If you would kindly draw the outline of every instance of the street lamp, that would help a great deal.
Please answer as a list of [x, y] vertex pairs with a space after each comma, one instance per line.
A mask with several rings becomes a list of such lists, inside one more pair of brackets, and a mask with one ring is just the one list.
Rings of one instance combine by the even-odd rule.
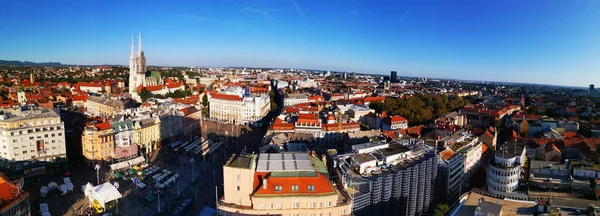
[[100, 166], [101, 165], [97, 164], [96, 163], [95, 168], [97, 172], [97, 185], [99, 185], [99, 172]]
[[192, 158], [190, 158], [190, 162], [192, 167], [192, 182], [196, 181], [195, 180], [194, 167], [195, 160], [192, 156]]
[[[119, 212], [119, 205], [118, 204], [119, 202], [117, 197], [117, 210], [116, 211], [118, 216]], [[117, 190], [118, 192], [119, 187], [119, 183], [117, 182], [115, 182], [114, 186], [115, 186]]]
[[156, 183], [157, 193], [158, 209], [158, 213], [162, 212], [161, 211], [160, 206], [161, 208], [160, 203], [160, 188], [157, 186], [159, 186], [159, 182], [157, 179]]

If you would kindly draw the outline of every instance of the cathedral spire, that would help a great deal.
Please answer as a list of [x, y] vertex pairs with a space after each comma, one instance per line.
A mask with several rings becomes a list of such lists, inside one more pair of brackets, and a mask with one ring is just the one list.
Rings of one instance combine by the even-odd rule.
[[134, 50], [135, 49], [134, 46], [134, 35], [132, 34], [131, 49], [131, 51], [130, 56], [133, 57], [135, 55]]
[[138, 48], [138, 52], [141, 53], [142, 51], [142, 45], [141, 34], [139, 31], [139, 35], [138, 44], [139, 42]]

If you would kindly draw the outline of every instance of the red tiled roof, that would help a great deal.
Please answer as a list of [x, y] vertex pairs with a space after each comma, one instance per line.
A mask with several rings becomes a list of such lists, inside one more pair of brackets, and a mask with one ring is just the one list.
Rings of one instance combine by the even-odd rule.
[[79, 82], [76, 84], [80, 87], [82, 86], [91, 87], [102, 87], [102, 84], [98, 83], [81, 82], [80, 82]]
[[285, 107], [284, 110], [284, 112], [289, 113], [299, 113], [300, 109], [296, 107]]
[[212, 95], [213, 100], [214, 99], [229, 100], [235, 100], [240, 101], [244, 100], [240, 97], [235, 95], [231, 95], [225, 94], [216, 93]]
[[319, 120], [318, 116], [315, 114], [300, 114], [298, 118], [299, 121], [301, 119], [306, 120]]
[[95, 127], [100, 131], [105, 130], [112, 129], [112, 127], [108, 121], [104, 121], [106, 122], [99, 123], [94, 125], [94, 127]]
[[407, 121], [407, 119], [401, 116], [396, 115], [391, 117], [391, 122], [393, 123], [398, 122], [402, 122]]
[[84, 95], [73, 95], [72, 98], [73, 101], [81, 101], [86, 102], [89, 96], [86, 94]]
[[155, 86], [147, 86], [145, 87], [147, 91], [151, 91], [150, 92], [154, 91], [158, 91], [163, 89], [163, 86], [161, 85], [157, 85]]
[[271, 126], [270, 129], [275, 130], [293, 130], [294, 128], [294, 124], [290, 123], [284, 122], [279, 118], [276, 118], [274, 122]]
[[349, 130], [356, 129], [360, 129], [360, 125], [356, 122], [350, 122], [346, 123], [341, 123], [341, 127], [340, 129], [340, 125], [336, 123], [328, 124], [326, 124], [322, 125], [322, 128], [327, 131], [334, 131], [339, 129], [343, 130]]
[[447, 160], [448, 160], [452, 159], [455, 154], [455, 153], [452, 149], [448, 148], [447, 149], [439, 153], [442, 158], [442, 159]]
[[178, 88], [183, 86], [183, 83], [169, 83], [165, 85], [166, 87], [170, 89], [174, 88]]
[[569, 138], [574, 137], [577, 135], [577, 132], [565, 132], [563, 137], [565, 138]]
[[[269, 172], [256, 172], [254, 181], [255, 195], [305, 195], [309, 196], [313, 194], [334, 193], [334, 190], [327, 177], [324, 176], [318, 172], [316, 177], [303, 176], [291, 177], [269, 177]], [[267, 177], [267, 186], [264, 190], [262, 184], [265, 177]], [[292, 185], [298, 185], [298, 191], [292, 191]], [[314, 186], [314, 191], [309, 191], [308, 188], [309, 184]], [[281, 186], [281, 192], [275, 191], [275, 186]]]

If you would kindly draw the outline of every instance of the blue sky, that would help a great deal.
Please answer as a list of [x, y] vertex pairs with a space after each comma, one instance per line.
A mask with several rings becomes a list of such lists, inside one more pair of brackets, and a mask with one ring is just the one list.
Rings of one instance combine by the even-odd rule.
[[142, 33], [143, 47], [150, 65], [290, 67], [386, 74], [393, 70], [413, 76], [558, 84], [562, 85], [585, 86], [591, 83], [600, 83], [600, 0], [563, 1], [553, 0], [513, 0], [491, 1], [471, 0], [410, 1], [346, 0], [242, 0], [146, 1], [80, 0], [36, 1], [0, 0], [0, 59], [42, 62], [51, 61], [74, 64], [127, 64], [132, 34]]

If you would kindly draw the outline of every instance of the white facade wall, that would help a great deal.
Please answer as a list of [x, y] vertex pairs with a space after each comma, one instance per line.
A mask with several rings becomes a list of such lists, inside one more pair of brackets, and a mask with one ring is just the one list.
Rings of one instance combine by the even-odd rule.
[[[64, 123], [58, 118], [46, 119], [32, 120], [33, 125], [27, 125], [21, 128], [5, 129], [0, 129], [0, 159], [7, 161], [29, 161], [33, 160], [46, 161], [52, 160], [56, 157], [66, 157], [65, 137], [64, 128]], [[37, 145], [38, 141], [43, 141], [44, 149], [37, 149]]]

